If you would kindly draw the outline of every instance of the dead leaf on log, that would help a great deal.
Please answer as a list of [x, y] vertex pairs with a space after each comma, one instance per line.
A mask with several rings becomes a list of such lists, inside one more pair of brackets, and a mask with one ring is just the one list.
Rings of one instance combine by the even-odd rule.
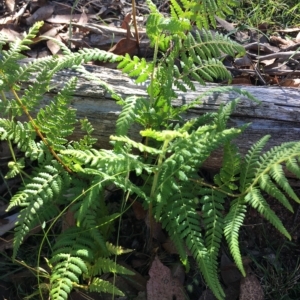
[[300, 87], [300, 79], [298, 78], [294, 78], [296, 79], [285, 79], [280, 82], [280, 86], [291, 87], [298, 87], [296, 88]]
[[125, 30], [127, 29], [127, 25], [130, 24], [131, 24], [131, 13], [128, 13], [124, 18], [123, 22], [122, 20], [121, 28], [125, 29]]
[[153, 262], [149, 271], [150, 278], [147, 283], [147, 300], [158, 300], [156, 299], [164, 300], [174, 300], [172, 299], [181, 300], [185, 300], [184, 288], [177, 278], [172, 278], [170, 269], [162, 264], [158, 257], [156, 256]]
[[123, 38], [115, 45], [108, 51], [118, 55], [122, 55], [127, 54], [134, 55], [136, 52], [137, 48], [137, 44], [136, 40], [133, 39]]
[[129, 25], [127, 22], [123, 22], [126, 23], [127, 29], [127, 37], [122, 39], [108, 51], [118, 55], [123, 55], [127, 54], [132, 55], [136, 54], [136, 53], [138, 49], [138, 44], [136, 40], [131, 38], [130, 26]]
[[36, 22], [39, 21], [43, 21], [49, 18], [53, 14], [54, 10], [54, 5], [48, 5], [41, 7], [30, 16], [26, 19], [26, 24], [31, 26], [32, 25]]

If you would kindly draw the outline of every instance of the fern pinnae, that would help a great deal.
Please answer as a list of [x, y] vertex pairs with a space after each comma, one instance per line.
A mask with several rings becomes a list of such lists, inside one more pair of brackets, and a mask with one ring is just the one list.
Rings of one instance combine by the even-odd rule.
[[285, 143], [280, 146], [275, 147], [271, 149], [263, 155], [260, 159], [260, 163], [256, 171], [257, 177], [253, 179], [253, 185], [260, 181], [260, 177], [264, 174], [269, 173], [274, 182], [276, 182], [278, 186], [288, 194], [294, 201], [299, 202], [299, 198], [295, 193], [289, 183], [284, 173], [282, 165], [287, 160], [291, 157], [295, 157], [299, 156], [300, 150], [300, 146], [299, 148], [300, 143], [290, 142], [289, 143]]
[[[37, 34], [39, 29], [43, 24], [43, 22], [36, 22], [29, 30], [29, 32], [25, 35], [23, 39], [17, 39], [12, 43], [10, 44], [10, 48], [7, 52], [3, 52], [3, 57], [0, 61], [0, 63], [1, 69], [13, 71], [18, 70], [17, 63], [16, 61], [24, 57], [21, 53], [21, 52], [29, 49], [27, 45], [31, 44], [33, 43], [33, 39], [36, 35]], [[5, 72], [3, 73], [10, 74], [14, 72], [12, 72]], [[12, 65], [14, 65], [14, 68], [11, 68]]]
[[245, 277], [246, 275], [243, 265], [241, 253], [240, 251], [238, 237], [239, 239], [239, 230], [243, 223], [246, 213], [247, 207], [245, 203], [245, 200], [242, 196], [232, 202], [230, 209], [228, 213], [224, 219], [224, 234], [227, 242], [230, 249], [231, 254], [238, 268]]
[[240, 185], [240, 192], [244, 192], [247, 187], [251, 184], [253, 178], [259, 167], [259, 158], [261, 154], [263, 148], [266, 144], [269, 139], [270, 139], [270, 135], [266, 135], [253, 145], [245, 156], [244, 161], [241, 168]]
[[[217, 270], [216, 265], [212, 266], [209, 252], [205, 246], [204, 240], [200, 231], [200, 218], [195, 209], [195, 202], [191, 199], [185, 198], [185, 194], [181, 195], [180, 190], [178, 194], [171, 192], [170, 198], [161, 198], [164, 199], [169, 199], [169, 203], [166, 205], [166, 209], [162, 210], [162, 214], [161, 219], [163, 227], [169, 232], [172, 239], [180, 246], [179, 239], [184, 240], [188, 248], [196, 260], [207, 283], [215, 288], [214, 291], [218, 299], [222, 299], [223, 292], [217, 278]], [[180, 247], [181, 251], [179, 252], [183, 254], [182, 260], [186, 260], [186, 253], [182, 252], [185, 251]], [[157, 214], [157, 206], [153, 206], [154, 214]]]
[[286, 162], [286, 167], [290, 172], [294, 174], [299, 178], [300, 178], [300, 168], [299, 163], [295, 157], [289, 157]]
[[123, 107], [116, 124], [116, 135], [123, 136], [127, 135], [129, 129], [132, 124], [136, 121], [139, 114], [145, 106], [145, 111], [147, 111], [147, 104], [146, 99], [141, 97], [132, 96], [127, 98], [124, 101]]
[[224, 209], [223, 204], [225, 195], [215, 190], [202, 188], [200, 192], [203, 196], [201, 197], [200, 202], [202, 205], [202, 218], [205, 225], [205, 243], [207, 247], [211, 257], [212, 262], [215, 262], [217, 258], [223, 233], [223, 225], [224, 227], [223, 220], [222, 212]]
[[53, 255], [49, 262], [53, 266], [50, 281], [51, 286], [50, 293], [52, 299], [67, 299], [73, 287], [73, 283], [79, 283], [79, 277], [82, 273], [86, 273], [88, 271], [87, 264], [93, 256], [93, 249], [94, 245], [82, 235], [81, 229], [74, 227], [67, 230], [62, 238], [58, 239], [54, 247]]
[[89, 266], [89, 273], [93, 276], [97, 275], [101, 275], [104, 273], [114, 273], [130, 275], [134, 275], [134, 273], [126, 268], [120, 265], [115, 263], [115, 261], [109, 258], [99, 257], [98, 258], [98, 259], [93, 262], [93, 266]]
[[275, 182], [288, 194], [290, 198], [299, 203], [300, 203], [299, 197], [296, 194], [289, 183], [284, 173], [284, 171], [282, 165], [278, 164], [273, 166], [272, 167], [270, 170], [270, 175]]
[[245, 200], [248, 203], [254, 208], [258, 210], [276, 229], [280, 232], [290, 240], [291, 240], [291, 236], [283, 225], [281, 221], [270, 207], [269, 205], [264, 198], [258, 188], [254, 188], [246, 195]]
[[109, 282], [99, 278], [94, 278], [91, 283], [88, 289], [90, 292], [107, 293], [109, 293], [118, 296], [125, 296], [125, 294], [119, 289], [114, 285]]
[[289, 210], [289, 211], [294, 212], [293, 208], [286, 197], [282, 192], [271, 179], [272, 178], [268, 175], [270, 174], [265, 174], [261, 176], [259, 181], [259, 185], [262, 190], [268, 193], [268, 194], [276, 199]]

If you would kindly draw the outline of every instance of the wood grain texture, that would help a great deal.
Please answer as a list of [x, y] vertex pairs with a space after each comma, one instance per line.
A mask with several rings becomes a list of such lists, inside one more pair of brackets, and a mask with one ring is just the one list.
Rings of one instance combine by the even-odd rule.
[[[241, 97], [241, 101], [230, 119], [229, 126], [238, 126], [250, 122], [251, 124], [244, 133], [244, 134], [237, 139], [236, 143], [243, 154], [248, 150], [251, 145], [267, 134], [271, 134], [272, 137], [268, 144], [268, 148], [286, 142], [300, 139], [300, 90], [291, 88], [243, 86], [242, 89], [247, 91], [261, 101], [261, 104], [254, 103], [245, 97]], [[69, 70], [58, 72], [53, 81], [57, 89], [45, 95], [43, 102], [49, 103], [57, 91], [73, 76], [78, 77], [78, 85], [72, 102], [72, 106], [77, 109], [79, 118], [87, 117], [91, 122], [95, 129], [95, 136], [98, 140], [97, 147], [110, 148], [109, 140], [109, 136], [115, 133], [115, 123], [121, 110], [121, 108], [101, 86], [99, 83], [88, 81], [79, 73]], [[101, 80], [112, 86], [114, 90], [124, 98], [131, 95], [147, 96], [145, 84], [136, 85], [133, 80], [129, 78], [117, 70], [103, 67], [89, 66], [85, 67]], [[209, 111], [216, 111], [221, 105], [229, 102], [239, 96], [234, 92], [227, 93], [213, 93], [209, 96], [203, 98], [203, 103], [190, 110], [184, 117], [189, 118], [197, 116]], [[196, 83], [196, 91], [186, 93], [178, 92], [178, 99], [172, 102], [175, 107], [180, 106], [185, 103], [189, 103], [204, 92], [218, 85], [213, 85], [201, 86]], [[221, 162], [221, 153], [217, 151], [215, 155], [210, 158], [205, 165], [212, 168], [219, 167]], [[131, 137], [138, 141], [141, 140], [138, 132], [140, 128], [136, 127], [131, 130]], [[81, 135], [80, 131], [77, 131], [72, 138], [76, 139]]]

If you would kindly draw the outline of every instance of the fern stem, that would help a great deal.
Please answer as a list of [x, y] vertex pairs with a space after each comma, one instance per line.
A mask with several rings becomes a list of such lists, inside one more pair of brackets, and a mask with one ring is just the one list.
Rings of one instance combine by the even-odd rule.
[[135, 0], [132, 0], [132, 13], [134, 28], [135, 28], [136, 40], [138, 51], [138, 53], [140, 53], [139, 40], [139, 35], [137, 27], [136, 16]]
[[72, 173], [72, 170], [67, 167], [58, 156], [51, 146], [47, 141], [43, 135], [40, 131], [34, 120], [29, 113], [26, 107], [22, 102], [15, 90], [12, 87], [11, 91], [15, 97], [15, 98], [19, 104], [33, 126], [36, 132], [41, 139], [48, 148], [51, 153], [56, 160], [63, 166], [68, 173]]
[[194, 178], [189, 178], [190, 180], [199, 184], [210, 188], [214, 190], [216, 190], [228, 196], [232, 197], [237, 198], [241, 197], [246, 194], [245, 192], [240, 194], [235, 194], [229, 193], [223, 190], [222, 189], [210, 184], [200, 180], [192, 179]]
[[158, 50], [158, 41], [156, 41], [154, 49], [153, 60], [153, 66], [154, 66], [151, 74], [151, 78], [149, 94], [150, 94], [150, 103], [149, 108], [152, 108], [152, 106], [154, 102], [153, 90], [154, 80], [154, 75], [156, 68], [155, 68], [157, 60]]
[[[150, 199], [153, 199], [158, 182], [159, 175], [160, 171], [159, 169], [163, 162], [164, 157], [168, 147], [168, 145], [171, 140], [172, 139], [166, 139], [163, 144], [162, 151], [162, 152], [159, 156], [157, 164], [158, 168], [154, 175], [151, 190], [150, 195]], [[153, 228], [153, 220], [152, 216], [153, 212], [153, 205], [152, 200], [149, 204], [148, 216], [149, 218], [150, 237], [151, 240]]]

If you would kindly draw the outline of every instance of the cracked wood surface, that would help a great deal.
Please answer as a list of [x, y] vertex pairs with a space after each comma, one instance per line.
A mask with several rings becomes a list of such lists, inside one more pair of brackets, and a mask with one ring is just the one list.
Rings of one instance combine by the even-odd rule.
[[[241, 153], [245, 154], [249, 147], [263, 136], [270, 133], [271, 137], [266, 149], [284, 142], [299, 140], [300, 136], [300, 90], [291, 88], [245, 86], [241, 87], [235, 86], [235, 88], [241, 88], [249, 92], [254, 96], [261, 101], [261, 104], [255, 103], [249, 100], [245, 97], [241, 97], [241, 100], [235, 111], [230, 118], [229, 126], [238, 126], [250, 122], [251, 124], [246, 130], [235, 142], [239, 146]], [[63, 84], [73, 76], [78, 77], [78, 86], [75, 92], [72, 102], [72, 106], [77, 109], [78, 117], [82, 118], [87, 117], [91, 122], [95, 129], [94, 134], [98, 140], [97, 147], [110, 148], [109, 140], [109, 136], [115, 133], [115, 123], [120, 112], [121, 108], [101, 86], [99, 83], [86, 80], [81, 74], [70, 70], [66, 70], [58, 73], [54, 78], [53, 82], [57, 89], [45, 95], [43, 102], [48, 103]], [[124, 98], [131, 95], [146, 96], [146, 85], [136, 85], [132, 79], [128, 78], [126, 74], [122, 74], [119, 70], [102, 67], [86, 66], [86, 68], [103, 81], [107, 83], [119, 94]], [[209, 111], [215, 111], [222, 105], [240, 96], [233, 92], [228, 93], [214, 93], [203, 98], [203, 103], [195, 107], [185, 114], [185, 118], [189, 118], [194, 117]], [[179, 106], [185, 103], [189, 103], [204, 92], [218, 85], [213, 85], [203, 86], [196, 84], [196, 92], [190, 91], [186, 93], [178, 92], [178, 99], [173, 101], [173, 106]], [[221, 162], [221, 154], [219, 150], [206, 163], [207, 167], [212, 168], [219, 167]], [[130, 133], [132, 138], [138, 141], [141, 140], [138, 127], [134, 127]], [[80, 135], [80, 130], [77, 130], [72, 138], [77, 139]]]

